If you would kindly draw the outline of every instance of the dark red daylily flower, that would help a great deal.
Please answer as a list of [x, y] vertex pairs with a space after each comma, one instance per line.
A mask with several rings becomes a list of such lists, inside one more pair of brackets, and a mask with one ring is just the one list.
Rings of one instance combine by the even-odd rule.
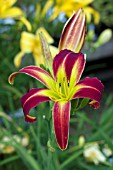
[[33, 117], [29, 115], [29, 111], [33, 108], [35, 107], [42, 102], [50, 101], [51, 100], [55, 102], [52, 113], [54, 125], [54, 129], [56, 137], [57, 142], [59, 146], [62, 150], [66, 149], [68, 144], [69, 125], [70, 115], [71, 103], [70, 101], [76, 98], [87, 98], [91, 99], [91, 102], [89, 103], [92, 107], [97, 108], [100, 106], [100, 101], [103, 89], [104, 89], [103, 84], [96, 78], [91, 78], [87, 77], [83, 80], [79, 81], [83, 72], [85, 64], [85, 58], [84, 54], [80, 53], [75, 53], [69, 50], [65, 49], [66, 50], [61, 50], [55, 57], [52, 64], [53, 72], [53, 76], [41, 68], [40, 68], [36, 66], [28, 66], [23, 68], [17, 72], [12, 73], [9, 78], [9, 82], [12, 84], [16, 75], [20, 73], [24, 73], [36, 79], [45, 85], [48, 88], [40, 88], [36, 89], [36, 88], [32, 89], [26, 94], [21, 98], [22, 105], [24, 113], [25, 119], [28, 122], [35, 122], [37, 117]]
[[[100, 101], [104, 87], [100, 80], [96, 78], [91, 78], [87, 77], [83, 80], [80, 81], [81, 76], [85, 66], [85, 55], [79, 52], [84, 42], [85, 34], [85, 15], [81, 8], [75, 15], [74, 13], [70, 19], [67, 22], [62, 33], [59, 45], [59, 54], [56, 55], [54, 59], [50, 58], [50, 61], [48, 66], [50, 73], [39, 67], [33, 66], [28, 66], [23, 68], [17, 72], [12, 73], [9, 78], [9, 82], [12, 84], [16, 75], [21, 74], [19, 73], [24, 73], [36, 79], [46, 86], [46, 88], [36, 88], [32, 89], [26, 94], [21, 98], [22, 105], [24, 113], [25, 119], [28, 122], [35, 122], [37, 117], [30, 116], [29, 113], [30, 110], [35, 107], [42, 102], [50, 101], [51, 100], [55, 102], [53, 107], [52, 114], [54, 125], [54, 129], [56, 137], [57, 142], [59, 146], [62, 150], [66, 149], [68, 144], [69, 125], [70, 117], [71, 103], [70, 101], [77, 98], [88, 98], [91, 100], [90, 105], [95, 108], [99, 108], [100, 104]], [[43, 51], [46, 59], [48, 59], [50, 53], [48, 49], [47, 42], [46, 44], [44, 39], [42, 36], [42, 41]]]

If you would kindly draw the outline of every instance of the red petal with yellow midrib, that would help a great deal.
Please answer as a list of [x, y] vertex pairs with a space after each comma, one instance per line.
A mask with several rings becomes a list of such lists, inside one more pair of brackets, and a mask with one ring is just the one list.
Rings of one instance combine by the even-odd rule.
[[65, 150], [67, 148], [68, 142], [69, 127], [70, 115], [70, 106], [71, 108], [70, 102], [64, 101], [66, 102], [62, 101], [61, 102], [57, 102], [54, 104], [53, 111], [53, 115], [54, 129], [57, 142], [61, 150]]
[[47, 90], [42, 88], [38, 89], [34, 88], [32, 89], [26, 94], [21, 98], [21, 101], [22, 105], [25, 118], [25, 121], [31, 123], [35, 122], [36, 121], [36, 117], [30, 116], [29, 113], [30, 110], [38, 105], [43, 102], [49, 101], [50, 99], [49, 97], [45, 96], [44, 95], [44, 91], [45, 91]]
[[10, 84], [13, 84], [15, 78], [18, 74], [23, 73], [28, 75], [36, 79], [42, 83], [46, 86], [50, 88], [52, 88], [54, 85], [54, 81], [52, 77], [48, 72], [43, 69], [36, 66], [31, 66], [33, 65], [29, 66], [23, 68], [17, 72], [12, 73], [9, 77], [9, 79], [8, 79]]
[[88, 98], [92, 100], [89, 104], [93, 107], [95, 108], [99, 108], [100, 106], [100, 102], [102, 95], [102, 93], [104, 89], [104, 87], [100, 80], [98, 78], [94, 78], [86, 77], [85, 79], [80, 81], [75, 87], [75, 90], [77, 86], [77, 90], [74, 95], [73, 98]]

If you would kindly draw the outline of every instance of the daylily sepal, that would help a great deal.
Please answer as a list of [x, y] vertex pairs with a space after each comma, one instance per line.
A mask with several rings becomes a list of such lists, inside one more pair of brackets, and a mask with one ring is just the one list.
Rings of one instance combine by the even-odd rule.
[[53, 110], [53, 116], [52, 114], [54, 124], [54, 128], [57, 141], [58, 144], [61, 150], [65, 150], [67, 148], [68, 142], [69, 129], [70, 113], [71, 106], [70, 102], [62, 101], [58, 102], [57, 101], [54, 105]]

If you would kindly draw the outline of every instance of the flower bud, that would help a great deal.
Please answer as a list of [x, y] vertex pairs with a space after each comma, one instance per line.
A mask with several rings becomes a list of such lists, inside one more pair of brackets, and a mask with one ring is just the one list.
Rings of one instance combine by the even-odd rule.
[[86, 28], [85, 15], [83, 10], [81, 9], [79, 9], [78, 12], [73, 14], [66, 23], [63, 30], [60, 40], [59, 45], [59, 51], [64, 49], [68, 49], [74, 52], [79, 52], [81, 49], [83, 45], [85, 37], [86, 32]]
[[102, 45], [108, 42], [112, 37], [112, 30], [111, 29], [107, 29], [103, 31], [100, 35], [98, 39], [98, 43], [101, 45]]

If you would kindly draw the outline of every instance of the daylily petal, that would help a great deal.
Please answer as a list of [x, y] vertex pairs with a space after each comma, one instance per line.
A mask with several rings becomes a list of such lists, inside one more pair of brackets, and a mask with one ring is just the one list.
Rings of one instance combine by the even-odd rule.
[[49, 88], [50, 88], [54, 89], [55, 85], [55, 83], [53, 79], [49, 73], [42, 69], [36, 66], [28, 66], [23, 68], [17, 72], [12, 73], [9, 77], [9, 83], [12, 84], [13, 84], [15, 78], [18, 74], [23, 73], [24, 73], [36, 79], [42, 83]]
[[75, 53], [69, 50], [63, 50], [57, 55], [56, 55], [53, 61], [53, 67], [54, 75], [57, 80], [57, 81], [61, 83], [63, 78], [66, 77], [67, 77], [67, 78], [70, 82], [70, 88], [74, 87], [75, 85], [79, 80], [83, 71], [85, 64], [85, 58], [83, 54], [81, 53]]
[[31, 31], [31, 25], [29, 21], [24, 17], [24, 12], [18, 7], [14, 7], [16, 6], [12, 7], [12, 5], [18, 0], [1, 0], [0, 3], [0, 18], [4, 19], [5, 18], [13, 18], [18, 19], [23, 22], [29, 31]]
[[66, 102], [62, 101], [61, 102], [57, 102], [54, 104], [53, 111], [53, 115], [54, 129], [56, 137], [56, 139], [60, 148], [61, 149], [63, 150], [67, 148], [68, 142], [69, 127], [70, 115], [70, 106], [71, 108], [70, 102]]
[[88, 22], [92, 21], [91, 20], [91, 15], [93, 15], [94, 19], [94, 23], [97, 24], [99, 23], [100, 18], [100, 14], [92, 8], [90, 7], [85, 7], [84, 9], [87, 19]]
[[8, 18], [13, 17], [14, 18], [19, 17], [23, 15], [23, 11], [19, 8], [17, 7], [13, 7], [11, 8], [10, 8], [4, 11], [0, 14], [0, 18]]
[[58, 53], [58, 48], [54, 46], [50, 45], [49, 45], [52, 56], [53, 59]]
[[43, 9], [41, 13], [43, 18], [44, 17], [45, 17], [46, 14], [49, 9], [53, 4], [54, 3], [53, 0], [48, 0], [50, 1], [46, 1], [46, 2]]
[[53, 8], [53, 12], [49, 19], [49, 21], [53, 21], [54, 19], [58, 17], [61, 12], [61, 11], [58, 6], [56, 6]]
[[60, 39], [59, 46], [59, 50], [68, 49], [72, 51], [79, 52], [82, 47], [83, 43], [84, 43], [85, 35], [83, 30], [86, 30], [85, 17], [85, 15], [82, 9], [79, 9], [78, 12], [73, 14], [67, 22], [64, 27], [61, 38]]
[[44, 64], [44, 62], [43, 55], [39, 52], [41, 51], [35, 50], [33, 51], [33, 55], [34, 61], [36, 66], [40, 66], [40, 64]]
[[3, 6], [7, 8], [11, 7], [17, 0], [4, 0], [6, 1], [2, 0], [0, 2], [0, 8], [2, 6], [3, 8]]
[[21, 98], [21, 101], [22, 105], [25, 118], [25, 121], [29, 122], [32, 123], [30, 122], [34, 122], [36, 121], [36, 117], [35, 117], [28, 115], [29, 111], [33, 108], [35, 107], [42, 102], [45, 102], [50, 100], [50, 98], [45, 95], [45, 92], [49, 90], [41, 88], [39, 89], [32, 89], [26, 94]]
[[68, 55], [72, 53], [72, 51], [68, 50], [65, 49], [65, 50], [60, 51], [55, 57], [53, 61], [53, 69], [54, 75], [57, 80], [58, 81], [62, 81], [62, 78], [65, 77], [66, 77], [65, 66], [65, 62]]
[[96, 78], [91, 78], [87, 77], [83, 80], [82, 80], [76, 85], [74, 90], [75, 90], [73, 98], [88, 98], [92, 100], [89, 104], [93, 107], [95, 108], [99, 108], [100, 106], [100, 101], [104, 87], [100, 80]]
[[84, 44], [84, 40], [86, 35], [86, 26], [85, 26], [82, 31], [82, 35], [79, 41], [79, 43], [76, 49], [76, 51], [80, 52]]
[[31, 31], [32, 29], [32, 27], [30, 23], [25, 17], [22, 17], [18, 19], [22, 22], [23, 22], [23, 23], [27, 28], [28, 31]]
[[74, 52], [70, 53], [66, 59], [65, 66], [66, 64], [66, 74], [68, 78], [69, 82], [69, 85], [70, 89], [75, 86], [76, 82], [77, 84], [80, 79], [85, 66], [85, 58], [84, 54], [80, 53], [72, 53]]
[[23, 56], [24, 56], [24, 52], [20, 51], [22, 52], [20, 52], [15, 56], [14, 61], [15, 66], [18, 67], [21, 65], [21, 61]]
[[35, 43], [35, 38], [34, 34], [24, 31], [21, 33], [21, 35], [20, 46], [22, 51], [26, 53], [29, 53], [33, 51]]
[[38, 3], [36, 5], [35, 18], [39, 19], [40, 18], [41, 10], [41, 5], [42, 4]]
[[[83, 1], [79, 0], [78, 1], [72, 0], [70, 1], [74, 4], [73, 5], [79, 4], [80, 7], [78, 8], [86, 6], [92, 3], [94, 0], [87, 0]], [[74, 5], [74, 7], [75, 7], [75, 6]]]

